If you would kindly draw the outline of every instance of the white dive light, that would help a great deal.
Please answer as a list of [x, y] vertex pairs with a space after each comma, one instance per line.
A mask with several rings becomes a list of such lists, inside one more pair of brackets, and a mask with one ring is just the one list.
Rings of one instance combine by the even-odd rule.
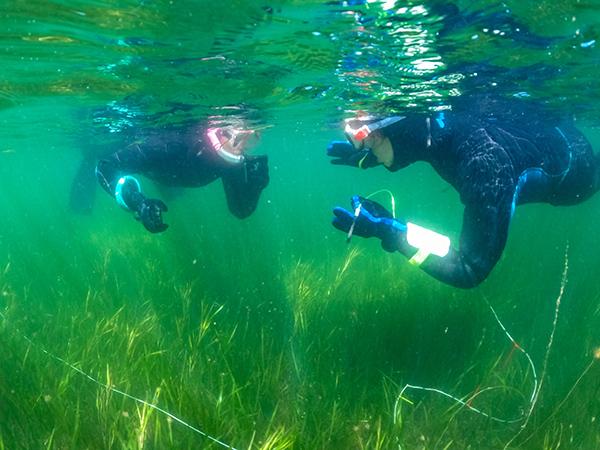
[[408, 244], [417, 249], [417, 253], [410, 258], [409, 262], [416, 265], [421, 265], [430, 254], [433, 254], [440, 257], [444, 257], [448, 254], [450, 247], [450, 240], [448, 237], [427, 229], [413, 223], [407, 222], [407, 228], [406, 237]]

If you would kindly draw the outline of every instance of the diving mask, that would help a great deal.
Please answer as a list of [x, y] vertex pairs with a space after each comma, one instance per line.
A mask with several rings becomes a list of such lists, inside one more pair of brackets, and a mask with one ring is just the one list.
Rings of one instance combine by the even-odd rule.
[[365, 141], [374, 131], [382, 129], [402, 120], [404, 116], [393, 116], [379, 120], [377, 120], [371, 116], [358, 117], [360, 118], [346, 119], [345, 124], [344, 132], [348, 142], [352, 144], [356, 151], [364, 150], [365, 146]]
[[207, 136], [211, 145], [218, 155], [226, 161], [235, 164], [241, 163], [244, 159], [244, 153], [248, 147], [255, 144], [258, 140], [258, 133], [253, 130], [238, 129], [231, 127], [225, 127], [221, 128], [209, 128], [207, 131]]

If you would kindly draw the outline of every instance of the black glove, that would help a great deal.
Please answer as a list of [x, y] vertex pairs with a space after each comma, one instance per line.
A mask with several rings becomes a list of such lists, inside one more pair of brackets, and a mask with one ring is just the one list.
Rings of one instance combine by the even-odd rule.
[[356, 150], [352, 144], [344, 141], [332, 141], [327, 148], [327, 156], [334, 158], [330, 162], [335, 165], [346, 165], [354, 167], [367, 168], [376, 166], [378, 163], [376, 158], [370, 150]]
[[137, 220], [141, 221], [147, 230], [153, 233], [161, 232], [166, 230], [168, 225], [163, 223], [162, 218], [162, 212], [169, 210], [162, 200], [154, 199], [149, 199], [144, 196], [141, 191], [139, 182], [132, 176], [124, 176], [118, 182], [115, 191], [115, 198], [120, 205], [130, 211], [135, 212], [135, 216]]
[[153, 233], [164, 232], [169, 226], [163, 222], [162, 216], [162, 212], [167, 212], [168, 210], [167, 206], [162, 200], [156, 199], [149, 199], [145, 198], [141, 203], [139, 207], [136, 211], [136, 219], [142, 222], [142, 223], [147, 230]]

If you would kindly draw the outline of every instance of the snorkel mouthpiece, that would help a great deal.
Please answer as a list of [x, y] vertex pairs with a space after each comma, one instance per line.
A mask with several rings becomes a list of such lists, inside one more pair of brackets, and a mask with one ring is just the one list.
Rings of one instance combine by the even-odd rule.
[[226, 136], [223, 128], [208, 128], [206, 135], [213, 149], [219, 156], [229, 163], [236, 164], [243, 162], [244, 156], [241, 150], [250, 136], [255, 133], [253, 131], [237, 130], [229, 130], [230, 137]]

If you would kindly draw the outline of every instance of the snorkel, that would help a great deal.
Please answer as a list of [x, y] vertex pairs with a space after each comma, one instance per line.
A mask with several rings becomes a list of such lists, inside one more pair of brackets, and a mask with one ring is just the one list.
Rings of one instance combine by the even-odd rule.
[[258, 133], [254, 130], [248, 130], [238, 129], [231, 127], [225, 127], [221, 128], [209, 128], [206, 133], [208, 139], [213, 149], [222, 159], [231, 164], [241, 164], [244, 160], [244, 152], [248, 145], [250, 138], [258, 139]]

